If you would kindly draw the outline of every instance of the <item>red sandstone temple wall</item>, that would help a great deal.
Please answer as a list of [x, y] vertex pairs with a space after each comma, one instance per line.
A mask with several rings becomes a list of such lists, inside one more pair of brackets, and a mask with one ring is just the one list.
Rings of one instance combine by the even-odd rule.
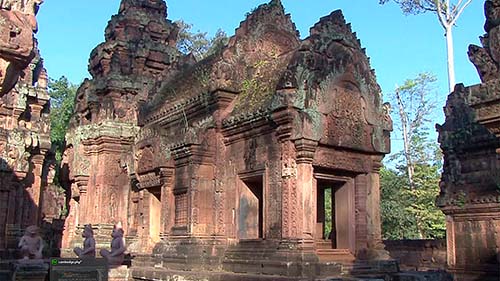
[[405, 270], [425, 271], [430, 270], [445, 270], [447, 265], [446, 240], [443, 239], [439, 240], [385, 240], [384, 243], [386, 249], [389, 253], [391, 257], [399, 262], [400, 269]]
[[64, 216], [64, 191], [54, 185], [55, 167], [55, 154], [51, 151], [48, 84], [48, 77], [41, 58], [34, 35], [38, 29], [35, 16], [39, 6], [43, 1], [37, 0], [28, 2], [19, 0], [15, 1], [0, 1], [0, 76], [0, 255], [6, 249], [16, 249], [18, 240], [27, 226], [34, 225], [41, 225], [47, 233], [46, 240], [50, 247], [59, 247], [61, 226]]

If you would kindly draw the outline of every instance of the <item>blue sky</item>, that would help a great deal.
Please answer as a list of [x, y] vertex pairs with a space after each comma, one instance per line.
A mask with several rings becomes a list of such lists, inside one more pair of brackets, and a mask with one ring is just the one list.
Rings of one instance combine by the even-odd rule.
[[[397, 84], [401, 85], [405, 79], [412, 78], [422, 71], [433, 72], [438, 77], [438, 89], [434, 95], [440, 108], [443, 106], [448, 93], [447, 86], [446, 53], [444, 32], [433, 13], [414, 16], [404, 16], [395, 4], [378, 5], [378, 0], [282, 0], [286, 12], [290, 13], [302, 37], [307, 37], [309, 28], [322, 17], [337, 9], [341, 9], [347, 21], [352, 24], [352, 28], [357, 34], [371, 59], [371, 66], [375, 69], [378, 81], [385, 96], [390, 95]], [[39, 31], [37, 36], [46, 67], [51, 78], [58, 78], [63, 75], [78, 84], [89, 75], [87, 71], [88, 58], [91, 51], [95, 46], [104, 40], [104, 30], [111, 16], [117, 13], [120, 0], [47, 0], [41, 7], [38, 15]], [[234, 1], [227, 0], [168, 0], [168, 18], [172, 20], [182, 19], [194, 25], [193, 30], [205, 31], [212, 35], [219, 27], [231, 35], [250, 9], [269, 1], [247, 0]], [[484, 13], [482, 0], [473, 0], [460, 19], [454, 31], [456, 75], [456, 81], [469, 85], [479, 83], [477, 72], [466, 56], [467, 48], [470, 43], [479, 45], [479, 36], [483, 35]], [[435, 122], [442, 123], [442, 111], [438, 108]]]

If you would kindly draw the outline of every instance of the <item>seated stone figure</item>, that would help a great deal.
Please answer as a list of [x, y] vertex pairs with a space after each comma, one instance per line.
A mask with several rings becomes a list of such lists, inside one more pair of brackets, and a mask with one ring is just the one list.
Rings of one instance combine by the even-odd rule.
[[23, 259], [42, 259], [43, 242], [42, 238], [38, 235], [38, 226], [30, 226], [26, 228], [24, 236], [20, 240], [18, 246], [20, 248]]
[[78, 247], [74, 248], [74, 253], [80, 258], [95, 258], [95, 253], [96, 255], [95, 248], [95, 242], [93, 230], [91, 225], [85, 225], [82, 235], [85, 238], [83, 244], [83, 249]]
[[109, 251], [105, 249], [101, 249], [100, 253], [102, 257], [106, 258], [109, 266], [114, 267], [120, 266], [123, 263], [126, 249], [125, 242], [123, 237], [124, 235], [124, 231], [120, 225], [115, 225], [111, 235], [113, 238], [111, 242], [111, 250]]

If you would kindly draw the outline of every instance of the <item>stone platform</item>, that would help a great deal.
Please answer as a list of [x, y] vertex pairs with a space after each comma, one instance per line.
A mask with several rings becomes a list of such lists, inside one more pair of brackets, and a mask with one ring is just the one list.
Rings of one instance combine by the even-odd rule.
[[4, 275], [10, 277], [6, 280], [19, 281], [48, 281], [48, 275], [49, 265], [47, 260], [18, 260], [16, 261], [11, 261], [9, 264], [9, 276], [5, 270]]
[[[381, 280], [395, 280], [391, 277], [398, 273], [398, 267], [396, 261], [378, 261], [376, 262], [357, 262], [349, 264], [331, 263], [311, 263], [307, 265], [311, 272], [311, 276], [296, 276], [290, 275], [286, 276], [282, 275], [272, 274], [265, 270], [250, 272], [231, 272], [220, 270], [206, 271], [208, 270], [192, 270], [194, 271], [167, 269], [159, 265], [139, 267], [132, 267], [130, 270], [130, 280], [154, 280], [169, 281], [173, 280], [204, 281], [226, 281], [247, 280], [258, 281], [277, 280], [282, 281], [309, 280]], [[270, 264], [262, 259], [263, 268]], [[292, 269], [295, 265], [291, 263], [289, 265]]]

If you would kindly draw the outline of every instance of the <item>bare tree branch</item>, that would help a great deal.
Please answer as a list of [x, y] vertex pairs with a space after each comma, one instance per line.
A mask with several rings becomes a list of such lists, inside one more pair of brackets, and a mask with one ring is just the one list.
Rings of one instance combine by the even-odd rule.
[[473, 0], [468, 0], [459, 10], [457, 13], [454, 17], [451, 23], [451, 25], [455, 25], [455, 24], [457, 20], [461, 15], [465, 9], [472, 1]]

